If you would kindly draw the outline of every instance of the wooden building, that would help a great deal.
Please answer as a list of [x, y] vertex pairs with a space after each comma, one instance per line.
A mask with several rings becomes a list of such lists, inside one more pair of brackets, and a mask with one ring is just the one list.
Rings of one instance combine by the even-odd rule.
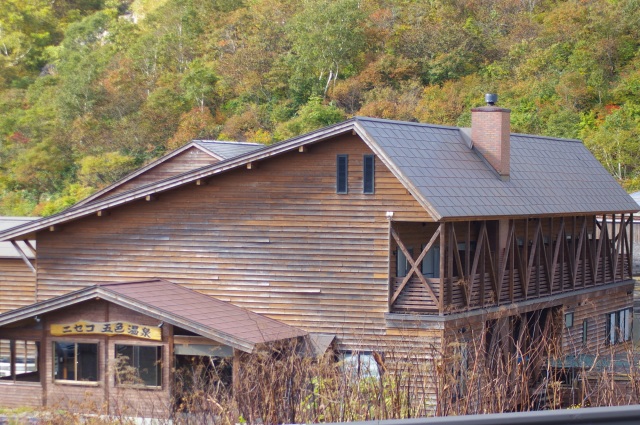
[[[489, 352], [509, 352], [517, 344], [532, 344], [562, 316], [566, 325], [555, 337], [567, 351], [579, 344], [593, 349], [623, 343], [629, 338], [633, 285], [631, 271], [633, 214], [640, 208], [579, 141], [509, 133], [509, 111], [493, 106], [472, 109], [472, 129], [357, 117], [317, 131], [163, 179], [135, 185], [124, 184], [56, 215], [0, 233], [1, 241], [37, 240], [36, 305], [0, 315], [0, 339], [13, 339], [8, 327], [33, 322], [36, 310], [47, 303], [90, 288], [112, 288], [111, 284], [158, 278], [282, 323], [305, 333], [328, 335], [340, 352], [420, 352], [425, 359], [447, 350], [449, 339], [465, 340], [484, 334]], [[44, 394], [63, 382], [52, 379], [50, 347], [42, 350], [41, 398], [36, 403], [50, 403]], [[60, 320], [54, 317], [39, 322], [41, 341], [51, 341], [51, 324]], [[97, 341], [100, 359], [113, 359], [113, 344]], [[68, 318], [69, 322], [90, 321], [81, 314]], [[145, 309], [136, 313], [159, 320]], [[183, 327], [189, 319], [184, 317], [173, 325]], [[10, 384], [17, 394], [19, 383]], [[435, 382], [430, 391], [437, 397]]]

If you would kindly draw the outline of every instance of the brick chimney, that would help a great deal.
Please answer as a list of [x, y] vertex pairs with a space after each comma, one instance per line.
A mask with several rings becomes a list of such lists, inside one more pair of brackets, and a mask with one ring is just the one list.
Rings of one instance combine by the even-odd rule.
[[498, 173], [503, 180], [509, 180], [510, 170], [510, 110], [496, 106], [497, 99], [497, 95], [493, 94], [486, 94], [485, 98], [487, 106], [472, 108], [472, 115], [471, 138], [473, 145], [483, 156], [487, 161]]

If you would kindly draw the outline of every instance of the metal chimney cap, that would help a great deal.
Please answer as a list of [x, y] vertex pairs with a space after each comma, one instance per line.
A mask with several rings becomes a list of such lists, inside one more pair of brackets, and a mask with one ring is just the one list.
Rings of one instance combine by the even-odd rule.
[[498, 95], [496, 94], [487, 93], [486, 95], [485, 93], [485, 101], [489, 106], [493, 106], [497, 103], [498, 99]]

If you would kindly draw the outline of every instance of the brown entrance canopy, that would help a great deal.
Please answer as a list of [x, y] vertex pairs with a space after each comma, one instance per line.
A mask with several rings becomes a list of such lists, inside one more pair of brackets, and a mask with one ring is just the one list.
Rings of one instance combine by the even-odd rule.
[[99, 284], [5, 313], [0, 316], [0, 327], [93, 299], [101, 299], [122, 306], [195, 333], [202, 336], [248, 353], [252, 352], [257, 345], [282, 340], [306, 336], [307, 332], [270, 318], [164, 280], [156, 279], [145, 281]]

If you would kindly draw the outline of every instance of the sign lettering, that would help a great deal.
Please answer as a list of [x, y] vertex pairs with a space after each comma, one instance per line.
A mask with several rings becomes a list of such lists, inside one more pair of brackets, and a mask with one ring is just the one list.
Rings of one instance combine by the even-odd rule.
[[106, 336], [123, 335], [127, 335], [132, 337], [150, 340], [161, 341], [162, 337], [162, 332], [160, 327], [143, 325], [122, 321], [117, 321], [100, 323], [83, 321], [79, 321], [71, 324], [51, 324], [51, 336], [79, 335], [102, 335]]

